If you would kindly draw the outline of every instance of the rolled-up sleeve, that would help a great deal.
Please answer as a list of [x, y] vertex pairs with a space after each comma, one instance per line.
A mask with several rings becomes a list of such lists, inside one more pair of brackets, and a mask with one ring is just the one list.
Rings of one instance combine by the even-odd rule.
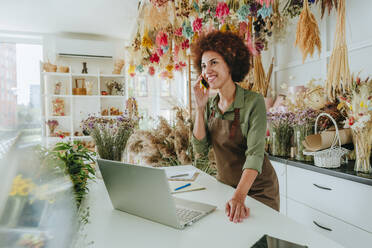
[[247, 150], [245, 151], [246, 159], [242, 169], [252, 169], [257, 170], [259, 174], [262, 172], [262, 168], [264, 156], [265, 139], [266, 129], [266, 111], [264, 99], [262, 95], [258, 95], [255, 100], [254, 104], [253, 104], [248, 117], [247, 143]]
[[209, 152], [210, 143], [209, 140], [209, 133], [207, 119], [208, 121], [209, 111], [209, 103], [208, 103], [205, 110], [204, 115], [204, 121], [205, 125], [206, 135], [203, 139], [199, 140], [192, 134], [191, 142], [193, 146], [194, 151], [198, 154], [202, 155], [203, 156], [207, 156]]
[[197, 154], [200, 154], [204, 156], [208, 155], [209, 149], [209, 144], [207, 136], [205, 136], [202, 140], [198, 140], [193, 134], [192, 138], [192, 142], [194, 150]]

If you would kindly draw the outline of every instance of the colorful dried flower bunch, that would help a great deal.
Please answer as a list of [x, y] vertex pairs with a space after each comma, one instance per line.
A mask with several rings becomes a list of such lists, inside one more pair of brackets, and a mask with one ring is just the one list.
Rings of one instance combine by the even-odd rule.
[[138, 125], [139, 119], [133, 115], [129, 116], [125, 114], [114, 118], [108, 118], [91, 115], [86, 119], [82, 121], [82, 128], [84, 134], [88, 134], [92, 137], [95, 142], [99, 156], [103, 159], [113, 160], [117, 161], [121, 161], [123, 151], [130, 136]]
[[320, 112], [312, 109], [310, 108], [306, 108], [295, 113], [294, 119], [294, 123], [291, 124], [296, 125], [300, 125], [298, 126], [305, 125], [311, 125], [315, 124], [315, 121]]
[[362, 129], [372, 124], [372, 79], [368, 78], [362, 81], [359, 76], [354, 79], [353, 77], [350, 91], [343, 96], [339, 97], [340, 102], [337, 109], [344, 111], [348, 119], [346, 120], [345, 124], [355, 130]]
[[354, 170], [365, 173], [370, 173], [372, 170], [370, 163], [370, 159], [372, 146], [372, 79], [361, 80], [359, 77], [352, 77], [352, 83], [350, 89], [347, 93], [340, 97], [340, 103], [337, 108], [346, 113], [347, 118], [345, 122], [345, 127], [351, 127], [356, 155], [356, 160]]
[[[272, 34], [271, 27], [274, 24], [269, 20], [272, 13], [272, 8], [273, 0], [255, 1], [230, 1], [226, 3], [222, 1], [190, 1], [188, 0], [158, 1], [153, 0], [150, 5], [145, 3], [139, 16], [143, 16], [143, 21], [139, 21], [138, 29], [134, 38], [130, 50], [130, 64], [128, 72], [132, 77], [137, 72], [146, 71], [144, 67], [152, 68], [147, 70], [150, 75], [154, 75], [156, 71], [160, 72], [160, 76], [164, 77], [171, 78], [174, 70], [182, 70], [186, 65], [187, 57], [187, 53], [191, 43], [195, 41], [201, 34], [215, 29], [226, 30], [238, 33], [250, 43], [256, 54], [267, 47], [267, 38]], [[251, 30], [254, 25], [254, 34]]]
[[[304, 1], [302, 0], [288, 0], [285, 5], [283, 9], [283, 14], [286, 16], [290, 16], [288, 17], [293, 18], [299, 15], [300, 15], [302, 8], [303, 10], [303, 5]], [[314, 0], [309, 0], [309, 3], [312, 4], [316, 1]]]

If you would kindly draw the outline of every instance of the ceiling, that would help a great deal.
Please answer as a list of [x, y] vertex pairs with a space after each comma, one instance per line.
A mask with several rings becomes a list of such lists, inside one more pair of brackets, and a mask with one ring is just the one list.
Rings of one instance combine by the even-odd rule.
[[8, 31], [56, 34], [57, 33], [78, 33], [91, 34], [129, 40], [133, 31], [136, 21], [138, 4], [139, 0], [0, 0], [0, 31]]

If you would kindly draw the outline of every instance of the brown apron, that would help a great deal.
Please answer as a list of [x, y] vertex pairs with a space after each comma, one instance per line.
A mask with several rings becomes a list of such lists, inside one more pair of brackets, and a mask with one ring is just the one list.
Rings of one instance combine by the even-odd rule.
[[[220, 119], [214, 117], [214, 109], [212, 112], [208, 122], [208, 127], [211, 139], [211, 143], [215, 153], [217, 168], [217, 179], [222, 182], [236, 188], [240, 180], [242, 173], [242, 169], [246, 159], [245, 152], [247, 148], [247, 140], [243, 135], [240, 126], [240, 120], [239, 109], [234, 109], [234, 121]], [[265, 153], [262, 170], [262, 173], [257, 176], [251, 188], [248, 193], [248, 195], [276, 210], [279, 211], [279, 186], [276, 174], [266, 154]]]

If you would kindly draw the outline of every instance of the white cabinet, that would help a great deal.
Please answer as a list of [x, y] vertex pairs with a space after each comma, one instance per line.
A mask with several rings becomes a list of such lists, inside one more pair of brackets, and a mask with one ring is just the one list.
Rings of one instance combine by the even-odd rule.
[[316, 210], [288, 198], [287, 202], [288, 212], [288, 216], [298, 222], [310, 227], [314, 230], [320, 233], [341, 244], [346, 247], [354, 248], [359, 247], [357, 248], [371, 247], [372, 241], [372, 234], [362, 230], [352, 225], [346, 223], [338, 219]]
[[357, 226], [367, 231], [372, 233], [372, 187], [370, 186], [314, 172], [291, 166], [288, 166], [287, 171], [287, 187], [288, 185], [287, 197], [312, 207], [339, 219]]
[[[49, 120], [55, 120], [59, 123], [57, 129], [65, 133], [65, 139], [72, 140], [91, 140], [90, 136], [76, 136], [82, 133], [81, 125], [81, 121], [87, 118], [91, 114], [98, 116], [104, 116], [111, 118], [118, 115], [119, 112], [125, 112], [127, 96], [127, 86], [124, 75], [112, 74], [101, 74], [99, 71], [95, 74], [89, 74], [71, 73], [71, 67], [69, 73], [47, 72], [41, 72], [41, 76], [42, 118], [43, 122], [45, 123]], [[106, 81], [115, 81], [123, 85], [123, 95], [103, 95], [102, 91], [108, 92]], [[43, 128], [44, 145], [50, 146], [62, 140], [61, 138], [51, 136], [48, 125], [44, 124]], [[76, 83], [78, 83], [78, 87], [81, 88], [83, 80], [87, 89], [89, 83], [91, 87], [91, 94], [77, 95], [73, 95], [73, 88], [77, 88]], [[53, 104], [57, 100], [59, 104], [63, 104], [64, 108], [60, 113], [55, 113]], [[56, 92], [56, 84], [60, 85], [59, 92]], [[108, 113], [101, 113], [106, 109]], [[111, 108], [113, 115], [111, 115], [110, 110]]]
[[372, 187], [367, 185], [304, 169], [279, 162], [271, 161], [279, 179], [281, 208], [280, 212], [295, 220], [296, 221], [308, 226], [335, 241], [347, 247], [372, 247]]

